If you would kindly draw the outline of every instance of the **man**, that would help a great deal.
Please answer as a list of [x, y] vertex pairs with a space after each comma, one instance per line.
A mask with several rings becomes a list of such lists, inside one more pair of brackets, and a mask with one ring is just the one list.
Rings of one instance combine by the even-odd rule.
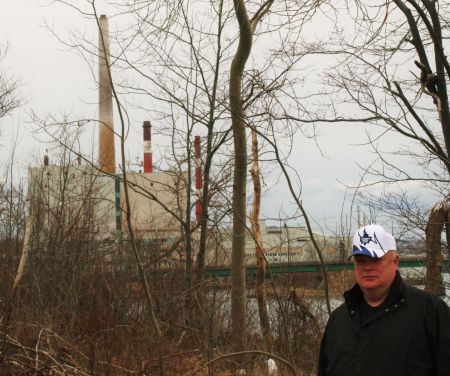
[[450, 376], [450, 309], [445, 303], [435, 296], [413, 287], [404, 284], [398, 272], [399, 259], [394, 238], [379, 225], [368, 225], [359, 229], [354, 235], [352, 252], [356, 285], [344, 294], [345, 302], [332, 313], [327, 324], [321, 345], [318, 372], [318, 376]]

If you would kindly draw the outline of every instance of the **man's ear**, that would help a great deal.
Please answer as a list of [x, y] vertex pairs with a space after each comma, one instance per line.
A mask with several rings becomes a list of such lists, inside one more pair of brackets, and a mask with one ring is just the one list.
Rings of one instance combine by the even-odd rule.
[[398, 252], [394, 251], [392, 251], [392, 259], [394, 263], [398, 266], [400, 258], [400, 256]]

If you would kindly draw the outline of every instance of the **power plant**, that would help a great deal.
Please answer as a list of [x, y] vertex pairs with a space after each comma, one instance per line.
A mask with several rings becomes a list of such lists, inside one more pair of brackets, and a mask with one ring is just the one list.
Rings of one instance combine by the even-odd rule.
[[[89, 163], [81, 164], [81, 157], [77, 158], [77, 163], [61, 163], [57, 165], [50, 164], [48, 155], [44, 155], [44, 166], [29, 168], [29, 193], [32, 215], [39, 216], [40, 224], [49, 228], [53, 226], [88, 227], [93, 238], [101, 240], [118, 238], [126, 227], [126, 202], [124, 192], [124, 175], [116, 172], [115, 137], [113, 114], [113, 99], [111, 77], [109, 67], [109, 31], [108, 20], [104, 14], [99, 17], [98, 94], [98, 161]], [[143, 173], [127, 172], [126, 177], [128, 189], [131, 218], [131, 224], [138, 237], [147, 238], [161, 238], [166, 239], [171, 236], [179, 236], [179, 224], [175, 217], [184, 217], [186, 210], [185, 175], [173, 172], [153, 172], [151, 138], [151, 125], [149, 121], [143, 121]]]
[[[125, 182], [127, 182], [131, 225], [137, 238], [166, 243], [179, 238], [181, 234], [181, 224], [179, 218], [185, 218], [189, 201], [187, 195], [190, 191], [186, 185], [189, 180], [186, 172], [181, 173], [172, 171], [154, 172], [153, 163], [151, 125], [150, 120], [143, 121], [142, 129], [143, 139], [143, 172], [116, 172], [115, 135], [113, 116], [113, 98], [109, 60], [109, 31], [108, 20], [104, 14], [99, 17], [98, 96], [98, 161], [82, 163], [80, 155], [74, 163], [51, 164], [48, 155], [44, 156], [43, 166], [29, 168], [29, 180], [30, 214], [38, 220], [40, 227], [49, 230], [57, 228], [71, 234], [79, 230], [91, 239], [101, 241], [121, 239], [127, 236], [127, 207], [125, 193]], [[303, 228], [290, 227], [283, 229], [262, 225], [262, 236], [265, 243], [267, 260], [271, 262], [301, 262], [309, 260], [317, 260], [317, 256], [311, 245], [308, 232]], [[202, 214], [202, 164], [200, 135], [194, 138], [195, 166], [195, 189], [191, 190], [194, 197], [195, 220], [200, 221]], [[225, 227], [214, 229], [221, 234], [213, 237], [221, 240], [221, 263], [228, 263], [231, 252], [231, 230]], [[337, 238], [322, 239], [323, 250], [329, 259], [345, 259]], [[246, 248], [249, 263], [255, 263], [253, 237], [249, 235]], [[205, 256], [211, 261], [217, 262], [217, 254]], [[193, 233], [193, 239], [197, 238], [197, 234]]]

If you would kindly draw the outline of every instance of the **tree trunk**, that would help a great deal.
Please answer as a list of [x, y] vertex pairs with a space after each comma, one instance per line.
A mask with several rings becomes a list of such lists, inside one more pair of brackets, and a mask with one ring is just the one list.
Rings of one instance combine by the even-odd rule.
[[246, 347], [246, 308], [245, 257], [246, 223], [246, 190], [247, 168], [246, 130], [243, 111], [241, 85], [244, 69], [252, 47], [252, 34], [251, 25], [245, 5], [245, 0], [234, 0], [234, 7], [239, 26], [239, 44], [231, 65], [229, 86], [230, 94], [230, 106], [234, 145], [234, 166], [232, 207], [233, 211], [232, 252], [232, 272], [231, 281], [232, 285], [231, 298], [231, 337], [233, 351], [244, 351]]
[[446, 223], [450, 207], [447, 201], [443, 201], [438, 203], [432, 208], [426, 228], [426, 242], [427, 266], [425, 284], [425, 290], [438, 295], [445, 293], [441, 276], [441, 236], [443, 227]]
[[3, 322], [1, 324], [0, 329], [1, 335], [7, 336], [9, 331], [9, 327], [12, 318], [18, 287], [23, 278], [26, 266], [28, 259], [30, 248], [30, 240], [31, 234], [33, 227], [33, 220], [34, 220], [31, 213], [26, 219], [25, 224], [24, 237], [22, 249], [22, 252], [13, 285], [9, 293], [5, 306]]
[[256, 274], [256, 291], [261, 332], [266, 344], [266, 349], [268, 352], [272, 352], [273, 346], [273, 341], [271, 333], [270, 324], [267, 307], [267, 302], [265, 284], [266, 266], [266, 262], [264, 254], [264, 246], [262, 240], [259, 216], [260, 212], [261, 194], [261, 185], [259, 169], [258, 147], [257, 132], [252, 128], [252, 147], [253, 163], [251, 171], [252, 178], [254, 189], [253, 208], [251, 216], [252, 231], [255, 243], [255, 251], [257, 271]]

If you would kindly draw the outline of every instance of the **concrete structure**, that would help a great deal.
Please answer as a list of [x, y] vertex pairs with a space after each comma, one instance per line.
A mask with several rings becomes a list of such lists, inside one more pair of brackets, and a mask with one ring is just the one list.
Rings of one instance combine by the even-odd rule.
[[[302, 227], [274, 226], [266, 226], [264, 221], [261, 221], [261, 234], [264, 246], [265, 255], [268, 262], [273, 264], [286, 263], [311, 262], [320, 261], [315, 250], [308, 232], [306, 228]], [[315, 238], [324, 258], [328, 262], [346, 261], [349, 253], [349, 245], [346, 246], [341, 239], [320, 234], [315, 234]], [[216, 255], [213, 259], [211, 254], [209, 261], [212, 264], [214, 260], [221, 260], [222, 265], [228, 265], [231, 255], [231, 228], [222, 229], [221, 237], [223, 244], [220, 257]], [[256, 265], [255, 250], [255, 244], [250, 231], [248, 231], [246, 239], [246, 244], [247, 266]]]
[[[147, 173], [128, 173], [127, 178], [128, 182], [132, 225], [137, 235], [143, 238], [162, 239], [168, 239], [180, 235], [180, 223], [177, 217], [184, 219], [186, 211], [186, 189], [185, 185], [186, 177], [185, 173], [181, 176], [169, 171], [170, 172]], [[120, 194], [123, 211], [125, 200], [123, 184], [121, 184]]]
[[28, 179], [29, 185], [28, 193], [30, 201], [30, 209], [36, 224], [38, 220], [41, 229], [77, 229], [89, 232], [89, 236], [100, 239], [105, 239], [116, 233], [116, 226], [115, 222], [116, 210], [114, 197], [115, 193], [114, 181], [109, 175], [101, 174], [93, 168], [85, 165], [67, 166], [45, 165], [41, 167], [34, 167], [29, 169]]
[[100, 30], [99, 37], [99, 99], [99, 165], [102, 172], [113, 174], [115, 173], [115, 150], [114, 133], [113, 112], [112, 91], [111, 78], [109, 66], [110, 62], [109, 43], [109, 29], [108, 20], [105, 15], [101, 15], [98, 21]]
[[[123, 236], [127, 231], [126, 214], [126, 205], [123, 180], [121, 175], [112, 176], [98, 171], [94, 166], [84, 165], [59, 166], [49, 165], [41, 167], [29, 168], [29, 193], [31, 210], [44, 228], [51, 229], [55, 227], [88, 231], [91, 237], [98, 240], [112, 239]], [[131, 173], [127, 174], [131, 212], [131, 224], [138, 237], [166, 239], [179, 236], [179, 221], [175, 218], [185, 216], [186, 208], [185, 189], [178, 175], [168, 172], [147, 174]]]

